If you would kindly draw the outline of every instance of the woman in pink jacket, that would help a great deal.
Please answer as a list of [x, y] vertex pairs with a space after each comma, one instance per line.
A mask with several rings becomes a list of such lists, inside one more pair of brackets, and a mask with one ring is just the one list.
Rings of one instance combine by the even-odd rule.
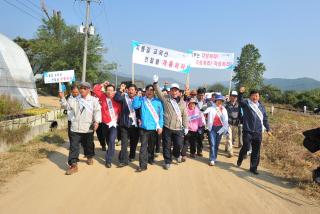
[[188, 129], [189, 131], [187, 135], [185, 136], [184, 140], [184, 144], [181, 155], [182, 155], [182, 162], [186, 161], [186, 155], [188, 148], [189, 144], [190, 146], [190, 156], [191, 158], [195, 158], [196, 148], [197, 148], [198, 140], [200, 139], [199, 135], [201, 134], [202, 128], [205, 124], [204, 116], [197, 106], [197, 102], [195, 98], [191, 98], [188, 104], [187, 103], [188, 123]]

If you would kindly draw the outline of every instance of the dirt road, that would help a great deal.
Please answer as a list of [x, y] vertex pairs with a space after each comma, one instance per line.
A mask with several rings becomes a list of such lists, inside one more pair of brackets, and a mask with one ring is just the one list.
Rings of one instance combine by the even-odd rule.
[[[166, 171], [162, 169], [162, 156], [158, 157], [155, 165], [149, 167], [146, 172], [136, 173], [137, 161], [124, 168], [118, 168], [114, 165], [110, 170], [104, 167], [104, 154], [98, 145], [94, 166], [88, 166], [82, 161], [79, 165], [79, 172], [71, 176], [64, 176], [68, 152], [66, 148], [61, 148], [40, 164], [34, 166], [17, 176], [1, 188], [0, 199], [0, 213], [25, 213], [125, 213], [145, 213], [149, 214], [164, 213], [168, 214], [173, 213], [195, 213], [199, 214], [210, 213], [244, 213], [248, 214], [253, 213], [278, 213], [282, 214], [291, 213], [320, 213], [320, 207], [300, 195], [289, 185], [277, 178], [273, 177], [267, 172], [261, 168], [259, 176], [253, 176], [247, 172], [248, 160], [243, 164], [242, 168], [238, 168], [234, 165], [236, 158], [227, 159], [221, 151], [219, 161], [215, 167], [208, 167], [206, 158], [189, 159], [184, 163], [178, 165], [174, 164], [170, 170]], [[205, 157], [209, 156], [206, 151]]]

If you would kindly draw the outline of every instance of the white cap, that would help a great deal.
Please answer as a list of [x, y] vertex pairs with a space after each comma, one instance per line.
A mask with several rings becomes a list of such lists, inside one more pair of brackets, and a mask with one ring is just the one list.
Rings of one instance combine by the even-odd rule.
[[232, 91], [231, 94], [231, 96], [238, 96], [238, 92], [236, 91]]
[[206, 99], [211, 99], [212, 97], [212, 93], [206, 93], [205, 95]]
[[170, 89], [175, 88], [180, 89], [179, 85], [176, 83], [172, 83]]

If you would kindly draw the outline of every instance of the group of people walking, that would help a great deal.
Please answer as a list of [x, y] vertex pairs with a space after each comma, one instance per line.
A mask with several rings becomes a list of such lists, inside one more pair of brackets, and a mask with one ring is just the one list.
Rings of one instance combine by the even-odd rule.
[[210, 146], [208, 165], [212, 166], [216, 164], [219, 145], [223, 136], [226, 136], [227, 143], [225, 149], [229, 157], [233, 157], [233, 147], [237, 139], [241, 148], [237, 163], [238, 167], [251, 149], [250, 172], [258, 174], [257, 168], [259, 164], [262, 134], [265, 129], [270, 136], [271, 134], [265, 108], [259, 100], [259, 91], [250, 91], [249, 99], [242, 98], [246, 88], [240, 88], [239, 92], [233, 91], [226, 98], [219, 93], [214, 93], [210, 98], [205, 96], [207, 91], [203, 88], [189, 92], [181, 90], [179, 85], [174, 83], [161, 89], [158, 82], [159, 77], [155, 75], [152, 84], [146, 86], [144, 91], [139, 91], [135, 84], [121, 84], [119, 88], [107, 81], [92, 87], [88, 82], [83, 82], [76, 86], [72, 86], [70, 95], [66, 97], [59, 91], [61, 105], [68, 113], [68, 132], [70, 143], [68, 162], [69, 168], [66, 173], [68, 176], [78, 171], [77, 163], [79, 159], [80, 147], [82, 146], [88, 165], [92, 165], [95, 153], [94, 138], [95, 131], [102, 149], [105, 153], [105, 166], [111, 169], [115, 151], [115, 142], [118, 137], [121, 141], [121, 149], [118, 157], [119, 161], [119, 167], [124, 167], [136, 158], [136, 149], [140, 141], [139, 163], [138, 172], [146, 171], [149, 165], [154, 165], [155, 152], [159, 152], [162, 141], [164, 163], [163, 168], [169, 170], [174, 159], [178, 163], [185, 162], [189, 150], [191, 159], [197, 156], [203, 156], [203, 140], [207, 133]]

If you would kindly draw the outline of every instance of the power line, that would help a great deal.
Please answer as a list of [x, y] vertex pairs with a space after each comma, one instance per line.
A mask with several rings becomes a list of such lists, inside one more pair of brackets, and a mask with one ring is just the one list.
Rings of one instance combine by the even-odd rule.
[[3, 1], [19, 10], [21, 12], [33, 18], [38, 21], [42, 22], [40, 19], [34, 16], [25, 10], [21, 8], [20, 8], [14, 4], [11, 3], [6, 0], [3, 0]]
[[40, 10], [41, 10], [41, 7], [37, 5], [30, 0], [26, 0], [36, 8]]
[[15, 0], [18, 2], [23, 5], [27, 8], [29, 9], [34, 13], [39, 16], [42, 16], [40, 13], [28, 5], [23, 2], [19, 1], [21, 0]]

